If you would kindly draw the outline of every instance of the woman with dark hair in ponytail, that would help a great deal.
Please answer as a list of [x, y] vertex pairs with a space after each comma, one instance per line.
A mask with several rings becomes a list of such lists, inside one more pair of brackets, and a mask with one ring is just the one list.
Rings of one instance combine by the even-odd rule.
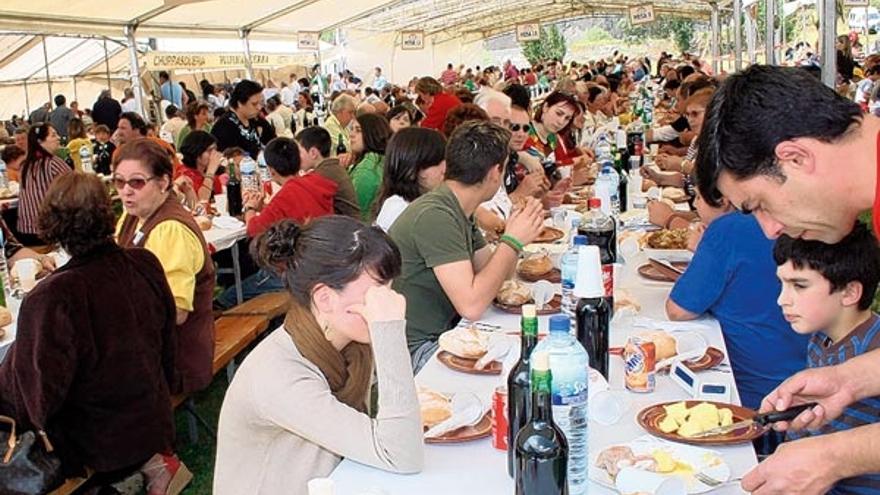
[[[308, 480], [329, 475], [343, 457], [378, 468], [400, 473], [417, 473], [423, 466], [422, 424], [405, 335], [405, 298], [388, 287], [391, 280], [401, 272], [401, 255], [393, 243], [379, 228], [367, 226], [352, 218], [338, 215], [322, 217], [300, 227], [288, 220], [274, 224], [252, 243], [253, 255], [264, 267], [283, 272], [293, 301], [283, 326], [263, 340], [241, 364], [226, 394], [220, 415], [213, 491], [215, 495], [306, 493]], [[370, 390], [374, 369], [377, 380], [377, 407], [371, 407]]]
[[54, 153], [60, 148], [60, 138], [55, 128], [48, 124], [44, 123], [32, 126], [28, 132], [28, 142], [27, 157], [22, 166], [21, 173], [19, 211], [17, 226], [19, 242], [28, 247], [46, 244], [38, 235], [38, 210], [50, 186], [57, 177], [72, 172], [72, 168]]

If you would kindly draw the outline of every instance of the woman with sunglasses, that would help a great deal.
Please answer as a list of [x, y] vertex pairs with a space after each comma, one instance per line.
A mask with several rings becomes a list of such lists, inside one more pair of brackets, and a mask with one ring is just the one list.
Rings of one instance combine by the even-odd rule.
[[183, 167], [178, 167], [175, 183], [181, 191], [187, 195], [188, 200], [203, 201], [209, 201], [213, 194], [222, 194], [222, 185], [217, 173], [221, 165], [223, 155], [218, 151], [216, 138], [208, 132], [202, 131], [191, 131], [181, 143], [180, 151], [183, 156]]
[[19, 241], [26, 246], [40, 246], [46, 244], [38, 235], [38, 213], [40, 205], [50, 186], [57, 177], [73, 172], [71, 167], [54, 153], [61, 147], [60, 137], [52, 125], [44, 123], [33, 126], [28, 132], [28, 146], [27, 155], [21, 170], [20, 197], [19, 201], [17, 229]]
[[162, 265], [176, 304], [178, 381], [172, 388], [172, 393], [186, 393], [202, 389], [211, 382], [214, 338], [212, 304], [214, 285], [214, 267], [203, 236], [191, 213], [182, 207], [172, 189], [172, 166], [169, 156], [161, 146], [150, 140], [141, 138], [124, 145], [115, 156], [113, 182], [123, 203], [124, 211], [117, 228], [117, 242], [124, 247], [142, 247], [154, 253]]

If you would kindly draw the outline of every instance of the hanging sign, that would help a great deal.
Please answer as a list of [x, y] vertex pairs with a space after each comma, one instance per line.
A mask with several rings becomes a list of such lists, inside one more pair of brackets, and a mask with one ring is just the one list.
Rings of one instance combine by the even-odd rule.
[[844, 0], [843, 5], [847, 7], [865, 7], [869, 6], [869, 0]]
[[[219, 68], [234, 69], [240, 69], [246, 67], [245, 56], [239, 53], [195, 53], [161, 52], [150, 52], [143, 56], [147, 70], [213, 69]], [[309, 63], [314, 56], [310, 54], [301, 54], [295, 55], [264, 53], [251, 53], [252, 67], [263, 68], [272, 68], [293, 65], [303, 65]]]
[[417, 30], [415, 31], [401, 31], [401, 50], [424, 50], [424, 31]]
[[525, 23], [516, 25], [516, 38], [518, 42], [535, 41], [540, 40], [541, 34], [541, 27], [540, 23]]
[[309, 32], [301, 31], [297, 33], [297, 45], [298, 49], [303, 50], [319, 50], [319, 32]]
[[633, 25], [639, 25], [653, 22], [655, 20], [653, 4], [644, 4], [629, 8], [630, 23]]

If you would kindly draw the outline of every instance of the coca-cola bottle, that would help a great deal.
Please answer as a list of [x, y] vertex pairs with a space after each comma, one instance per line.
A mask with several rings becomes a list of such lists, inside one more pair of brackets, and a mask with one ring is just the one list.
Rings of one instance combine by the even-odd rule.
[[606, 297], [613, 298], [613, 265], [617, 260], [616, 223], [612, 217], [604, 213], [601, 209], [601, 200], [597, 198], [591, 198], [588, 203], [589, 211], [584, 215], [584, 219], [578, 229], [578, 234], [587, 236], [587, 245], [594, 245], [599, 248], [602, 267], [603, 281]]

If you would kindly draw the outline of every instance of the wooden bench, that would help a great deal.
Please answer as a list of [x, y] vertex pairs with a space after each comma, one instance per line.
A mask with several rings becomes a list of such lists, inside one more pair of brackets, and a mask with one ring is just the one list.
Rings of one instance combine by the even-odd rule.
[[254, 315], [265, 316], [267, 320], [271, 320], [280, 316], [284, 315], [287, 311], [291, 302], [291, 295], [286, 291], [280, 291], [260, 295], [241, 304], [222, 312], [223, 316], [247, 316]]
[[[249, 316], [236, 316], [223, 316], [215, 321], [214, 354], [212, 372], [215, 376], [221, 369], [226, 368], [227, 374], [227, 379], [231, 382], [235, 369], [234, 359], [246, 348], [255, 341], [258, 335], [266, 331], [268, 324], [268, 319], [264, 316], [253, 315]], [[189, 394], [179, 394], [172, 397], [172, 408], [184, 407], [188, 414], [188, 427], [191, 443], [198, 443], [198, 422], [213, 436], [217, 437], [213, 427], [197, 413], [193, 399]]]

